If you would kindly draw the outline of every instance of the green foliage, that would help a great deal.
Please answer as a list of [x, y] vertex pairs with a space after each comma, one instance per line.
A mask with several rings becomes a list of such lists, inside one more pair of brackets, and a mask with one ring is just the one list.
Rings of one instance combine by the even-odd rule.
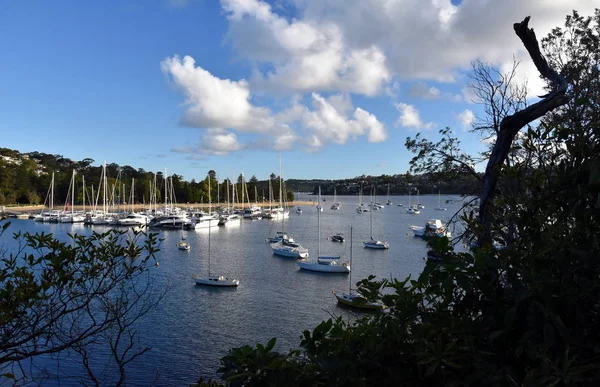
[[[17, 382], [34, 382], [37, 376], [35, 372], [36, 359], [43, 355], [59, 354], [72, 357], [81, 356], [84, 370], [90, 381], [98, 380], [94, 375], [95, 370], [85, 361], [91, 353], [106, 345], [113, 355], [106, 367], [115, 370], [111, 384], [123, 384], [125, 365], [149, 349], [136, 344], [136, 322], [162, 299], [164, 292], [154, 287], [150, 270], [154, 267], [158, 241], [154, 234], [110, 230], [104, 233], [94, 233], [89, 237], [69, 233], [69, 241], [60, 241], [51, 234], [33, 234], [17, 232], [13, 236], [20, 246], [15, 252], [3, 251], [0, 260], [0, 374], [0, 383], [5, 383], [19, 375]], [[1, 233], [6, 232], [9, 223], [3, 223]]]

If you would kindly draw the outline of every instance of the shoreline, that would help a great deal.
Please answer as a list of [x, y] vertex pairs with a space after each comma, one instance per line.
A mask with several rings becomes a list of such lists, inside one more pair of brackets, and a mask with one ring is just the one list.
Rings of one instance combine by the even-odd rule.
[[[4, 206], [0, 206], [0, 214], [4, 209], [4, 212], [14, 214], [39, 212], [44, 209], [44, 205], [12, 205], [14, 206], [8, 205]], [[174, 206], [181, 208], [188, 209], [200, 209], [207, 210], [209, 207], [208, 203], [179, 203]], [[290, 210], [297, 206], [315, 206], [317, 201], [294, 201], [287, 204]], [[244, 203], [242, 204], [237, 204], [233, 207], [243, 209], [248, 207], [257, 205], [263, 208], [269, 208], [269, 203]], [[148, 209], [150, 207], [145, 204], [134, 204], [134, 211], [138, 212], [144, 209]], [[117, 211], [123, 211], [127, 212], [131, 209], [131, 205], [122, 205], [121, 207], [117, 206]], [[210, 206], [214, 208], [226, 207], [228, 203], [214, 203]], [[84, 209], [85, 208], [81, 205], [76, 205], [68, 209], [73, 208], [76, 212]], [[55, 206], [55, 209], [64, 209], [64, 206]], [[164, 207], [164, 203], [156, 206], [159, 209]], [[273, 203], [270, 207], [277, 207], [279, 203]], [[90, 209], [90, 206], [86, 206], [85, 209]]]

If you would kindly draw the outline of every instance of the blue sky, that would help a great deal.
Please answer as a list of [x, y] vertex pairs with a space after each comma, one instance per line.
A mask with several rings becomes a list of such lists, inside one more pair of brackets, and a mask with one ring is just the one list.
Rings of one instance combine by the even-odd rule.
[[0, 83], [0, 146], [25, 152], [34, 151], [59, 154], [77, 161], [90, 156], [98, 165], [104, 160], [147, 170], [176, 172], [188, 180], [201, 178], [212, 168], [223, 178], [241, 172], [263, 178], [278, 170], [278, 153], [282, 155], [285, 178], [339, 178], [407, 172], [411, 156], [404, 147], [405, 138], [419, 132], [434, 140], [439, 129], [450, 125], [472, 153], [485, 148], [479, 138], [466, 131], [475, 116], [482, 114], [480, 106], [471, 102], [467, 85], [470, 62], [478, 58], [504, 69], [514, 58], [523, 59], [519, 75], [528, 79], [533, 97], [542, 86], [512, 30], [512, 24], [530, 14], [538, 36], [544, 36], [552, 27], [559, 26], [572, 8], [590, 15], [594, 1], [580, 0], [551, 5], [542, 0], [497, 2], [468, 0], [395, 1], [295, 0], [264, 1], [251, 0], [60, 1], [5, 1], [0, 12]]

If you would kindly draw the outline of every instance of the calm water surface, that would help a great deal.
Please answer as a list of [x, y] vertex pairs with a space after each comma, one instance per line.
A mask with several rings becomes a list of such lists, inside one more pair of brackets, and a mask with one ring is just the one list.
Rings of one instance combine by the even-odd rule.
[[[351, 318], [353, 313], [338, 305], [331, 291], [348, 291], [349, 279], [348, 274], [328, 274], [299, 271], [294, 259], [274, 256], [265, 238], [282, 229], [282, 222], [265, 220], [255, 221], [245, 220], [238, 226], [211, 228], [211, 272], [241, 279], [239, 288], [218, 289], [195, 286], [192, 275], [208, 273], [208, 230], [183, 231], [191, 247], [191, 251], [180, 251], [175, 247], [181, 236], [179, 231], [157, 231], [163, 240], [158, 257], [160, 278], [172, 287], [162, 304], [146, 318], [140, 331], [143, 341], [153, 349], [132, 365], [128, 374], [128, 385], [147, 386], [159, 375], [157, 385], [166, 386], [189, 385], [201, 376], [216, 377], [219, 360], [231, 347], [265, 342], [272, 337], [277, 337], [277, 348], [284, 351], [299, 346], [301, 331], [313, 328], [324, 319], [340, 315]], [[321, 254], [339, 254], [349, 261], [350, 247], [350, 226], [354, 227], [352, 278], [353, 284], [373, 273], [378, 277], [403, 279], [409, 275], [415, 278], [420, 274], [425, 264], [426, 245], [421, 239], [413, 237], [409, 229], [410, 224], [422, 225], [430, 218], [448, 219], [460, 206], [460, 202], [444, 204], [448, 211], [436, 211], [438, 195], [419, 197], [425, 207], [419, 215], [410, 215], [396, 203], [408, 204], [408, 197], [392, 196], [393, 205], [372, 213], [373, 238], [389, 242], [389, 250], [363, 249], [361, 241], [370, 237], [370, 213], [356, 213], [358, 196], [337, 197], [343, 207], [338, 211], [329, 210], [333, 197], [325, 196], [324, 210], [321, 214]], [[297, 215], [294, 208], [284, 223], [285, 230], [310, 251], [311, 257], [316, 257], [318, 240], [317, 213], [315, 207], [303, 206], [303, 214]], [[61, 238], [66, 238], [66, 233], [91, 234], [91, 228], [79, 225], [37, 223], [30, 220], [13, 220], [9, 231], [50, 232]], [[326, 237], [342, 232], [346, 237], [346, 243], [330, 242]], [[5, 247], [15, 246], [8, 232], [0, 238]], [[301, 196], [300, 200], [317, 200], [314, 196]], [[460, 198], [442, 196], [442, 200]]]

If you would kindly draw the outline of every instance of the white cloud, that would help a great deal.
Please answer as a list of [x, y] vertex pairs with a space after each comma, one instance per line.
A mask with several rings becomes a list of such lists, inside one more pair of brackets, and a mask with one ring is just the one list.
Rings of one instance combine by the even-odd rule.
[[[532, 16], [531, 24], [539, 38], [545, 36], [552, 28], [563, 24], [565, 16], [575, 8], [583, 15], [592, 14], [597, 2], [586, 0], [554, 1], [544, 0], [464, 1], [454, 6], [450, 0], [362, 0], [358, 2], [343, 0], [298, 0], [284, 10], [275, 11], [266, 2], [257, 0], [221, 0], [222, 6], [229, 20], [229, 38], [239, 53], [253, 61], [266, 62], [272, 70], [263, 74], [264, 84], [274, 84], [280, 87], [309, 92], [321, 90], [340, 91], [373, 95], [385, 89], [392, 77], [400, 81], [411, 80], [432, 80], [442, 82], [453, 82], [460, 78], [462, 72], [470, 70], [470, 64], [475, 58], [501, 67], [515, 55], [530, 61], [520, 41], [512, 29], [512, 23], [521, 21], [527, 14]], [[534, 79], [532, 70], [528, 80], [535, 91]], [[287, 19], [283, 15], [295, 15]]]
[[273, 12], [269, 4], [258, 0], [222, 0], [221, 4], [229, 20], [229, 36], [235, 48], [251, 60], [272, 63], [275, 68], [264, 75], [254, 76], [254, 81], [262, 87], [282, 87], [300, 91], [335, 90], [372, 95], [378, 94], [384, 82], [390, 80], [390, 73], [386, 64], [386, 57], [381, 48], [376, 45], [369, 45], [358, 48], [351, 48], [346, 45], [343, 34], [338, 25], [330, 22], [320, 23], [309, 20], [295, 20], [289, 21]]
[[316, 93], [312, 93], [313, 110], [311, 111], [306, 108], [301, 118], [304, 129], [305, 127], [309, 132], [307, 144], [312, 147], [321, 147], [328, 143], [345, 144], [350, 138], [354, 139], [367, 133], [369, 142], [374, 143], [385, 141], [387, 137], [384, 125], [372, 114], [360, 108], [355, 109], [352, 118], [347, 117], [345, 113], [347, 106], [342, 109], [331, 103], [331, 100], [335, 101], [339, 98], [331, 98], [327, 99]]
[[427, 130], [432, 128], [435, 124], [433, 122], [423, 123], [421, 119], [418, 111], [415, 106], [403, 103], [399, 103], [395, 105], [397, 109], [400, 113], [397, 123], [404, 127], [410, 128], [418, 130], [423, 129]]
[[457, 115], [457, 118], [461, 123], [464, 132], [465, 131], [469, 129], [470, 129], [475, 119], [475, 115], [474, 114], [471, 110], [467, 109], [464, 110], [464, 111]]
[[234, 128], [240, 130], [257, 130], [253, 124], [261, 121], [268, 120], [270, 113], [267, 109], [254, 107], [249, 103], [250, 91], [246, 80], [234, 81], [217, 78], [199, 66], [195, 66], [195, 60], [187, 55], [182, 59], [178, 56], [164, 59], [161, 63], [161, 67], [164, 73], [170, 76], [174, 83], [184, 92], [186, 99], [185, 103], [188, 107], [181, 120], [182, 125], [193, 127], [222, 128]]
[[[325, 98], [316, 93], [312, 94], [313, 109], [303, 106], [295, 99], [287, 109], [274, 113], [269, 109], [251, 104], [251, 89], [245, 80], [236, 81], [218, 78], [195, 64], [194, 59], [188, 56], [182, 58], [176, 56], [165, 59], [161, 64], [162, 70], [184, 94], [186, 108], [180, 121], [185, 126], [205, 129], [199, 145], [194, 148], [174, 148], [174, 152], [192, 153], [197, 152], [213, 155], [225, 155], [239, 150], [264, 146], [279, 150], [290, 149], [297, 145], [299, 137], [291, 124], [299, 122], [301, 131], [305, 132], [310, 147], [319, 148], [329, 143], [344, 144], [350, 139], [365, 135], [371, 143], [384, 141], [387, 137], [384, 125], [372, 114], [360, 108], [354, 108], [349, 94], [335, 94]], [[251, 143], [244, 145], [239, 142], [236, 131], [258, 136]], [[348, 117], [353, 110], [352, 117]]]
[[427, 85], [427, 83], [423, 82], [417, 82], [410, 86], [408, 90], [408, 95], [412, 97], [429, 100], [444, 100], [456, 102], [462, 102], [462, 96], [460, 95], [447, 92], [443, 92], [439, 89], [435, 87]]
[[220, 129], [209, 129], [203, 134], [199, 148], [201, 153], [216, 155], [226, 155], [232, 152], [240, 150], [242, 147], [239, 143], [235, 133]]

